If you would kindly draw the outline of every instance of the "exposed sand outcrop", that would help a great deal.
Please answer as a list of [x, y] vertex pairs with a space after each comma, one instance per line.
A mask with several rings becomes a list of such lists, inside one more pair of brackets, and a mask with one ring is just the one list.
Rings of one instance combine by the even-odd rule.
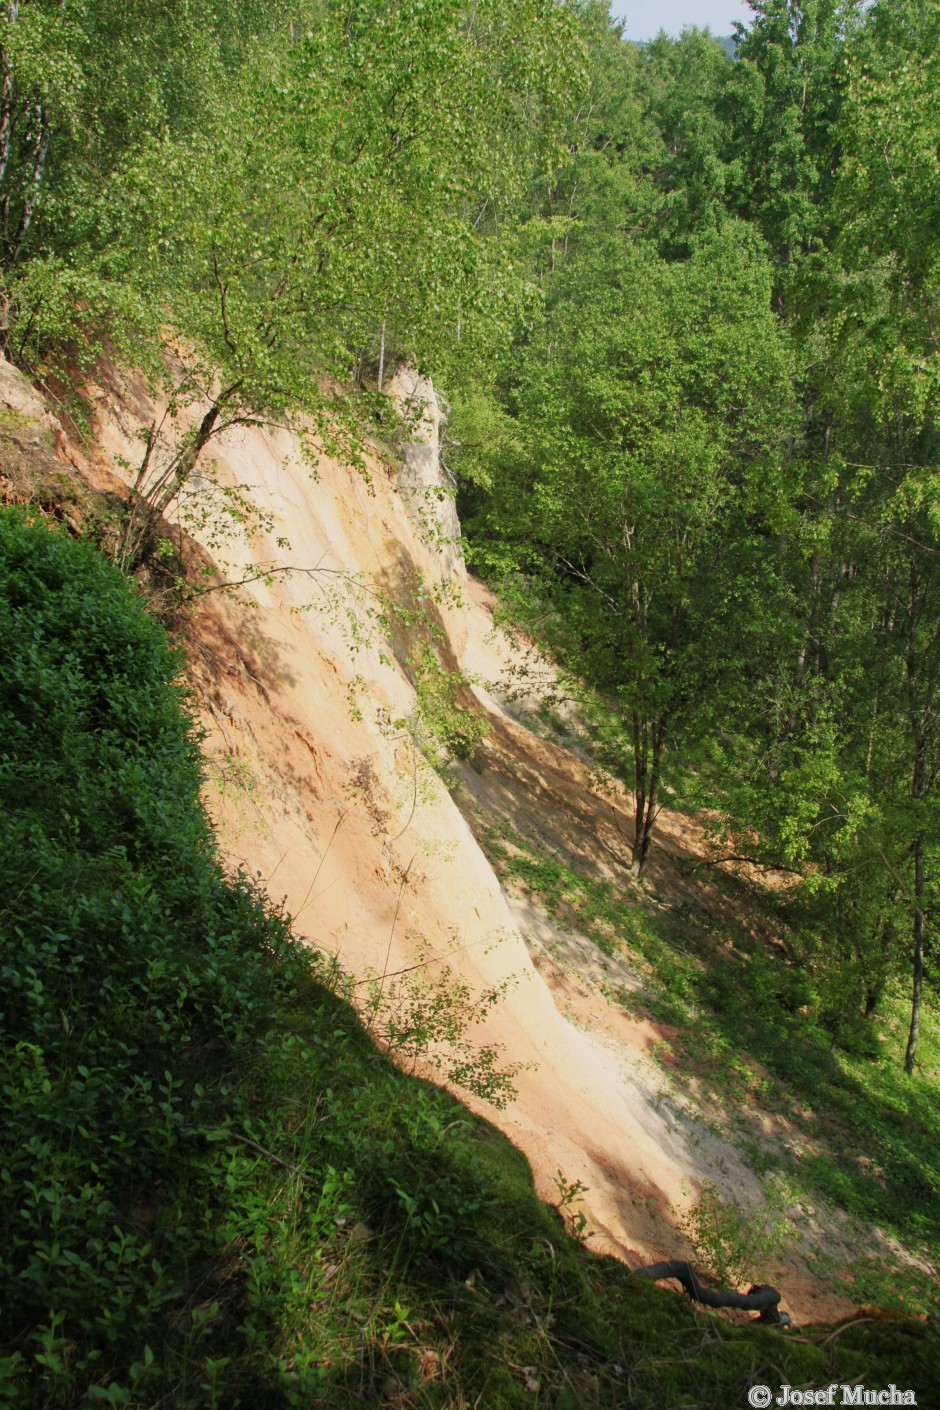
[[[526, 1154], [542, 1197], [557, 1200], [556, 1177], [587, 1187], [581, 1203], [597, 1248], [637, 1261], [689, 1255], [672, 1222], [707, 1181], [745, 1204], [760, 1202], [759, 1185], [737, 1154], [674, 1101], [649, 1051], [659, 1032], [608, 1003], [598, 988], [610, 964], [616, 982], [636, 983], [623, 962], [605, 960], [585, 938], [561, 933], [532, 903], [505, 895], [462, 812], [547, 821], [575, 853], [594, 842], [614, 855], [628, 825], [623, 792], [600, 797], [581, 758], [532, 734], [506, 694], [479, 684], [473, 693], [492, 725], [478, 774], [469, 769], [456, 799], [420, 758], [409, 723], [415, 709], [414, 650], [425, 628], [401, 615], [383, 627], [388, 601], [431, 614], [440, 629], [444, 661], [490, 681], [518, 660], [518, 647], [494, 628], [488, 593], [465, 575], [455, 544], [453, 505], [436, 494], [437, 401], [418, 420], [403, 482], [378, 454], [370, 462], [371, 483], [347, 466], [324, 457], [312, 474], [296, 437], [286, 428], [232, 429], [213, 444], [178, 510], [179, 521], [215, 558], [238, 591], [206, 593], [193, 615], [190, 673], [208, 738], [210, 807], [225, 851], [285, 901], [299, 932], [358, 976], [399, 971], [429, 953], [478, 991], [506, 983], [508, 992], [474, 1034], [479, 1043], [499, 1043], [519, 1071], [516, 1098], [503, 1112], [485, 1111]], [[122, 396], [102, 395], [96, 429], [101, 456], [88, 473], [132, 478], [141, 453], [138, 432], [161, 412], [140, 384]], [[786, 1304], [800, 1317], [838, 1315], [849, 1307], [800, 1277], [778, 1273]], [[246, 527], [226, 520], [224, 491], [237, 486], [264, 516]], [[437, 507], [433, 533], [414, 503], [416, 493]], [[666, 823], [666, 852], [687, 845]], [[399, 395], [426, 395], [400, 373]]]

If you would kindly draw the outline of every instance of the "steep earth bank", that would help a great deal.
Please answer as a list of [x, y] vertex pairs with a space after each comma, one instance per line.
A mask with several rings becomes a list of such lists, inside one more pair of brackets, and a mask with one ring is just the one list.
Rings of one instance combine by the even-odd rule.
[[[405, 369], [397, 380], [398, 395], [421, 412], [410, 444], [366, 456], [367, 475], [324, 455], [313, 472], [294, 433], [278, 426], [232, 429], [214, 443], [176, 511], [175, 523], [213, 558], [234, 592], [213, 577], [189, 620], [191, 679], [206, 735], [209, 803], [225, 854], [261, 879], [294, 917], [297, 931], [360, 981], [377, 974], [387, 995], [402, 970], [462, 982], [476, 994], [506, 987], [500, 1001], [469, 1034], [477, 1046], [498, 1044], [505, 1062], [519, 1066], [515, 1098], [500, 1112], [478, 1105], [527, 1153], [540, 1195], [557, 1202], [560, 1184], [577, 1187], [594, 1248], [637, 1262], [689, 1254], [675, 1223], [705, 1183], [747, 1206], [761, 1203], [760, 1187], [733, 1147], [711, 1133], [683, 1102], [681, 1073], [667, 1078], [649, 1052], [663, 1035], [657, 1025], [631, 1018], [603, 996], [604, 982], [640, 983], [623, 961], [606, 958], [583, 937], [560, 931], [533, 902], [504, 893], [474, 834], [500, 821], [525, 830], [603, 875], [628, 884], [621, 860], [630, 831], [627, 796], [598, 780], [582, 757], [540, 737], [526, 724], [538, 687], [518, 702], [501, 683], [520, 662], [520, 648], [494, 627], [487, 590], [466, 576], [454, 539], [458, 529], [436, 454], [439, 411], [433, 389]], [[101, 490], [133, 482], [141, 455], [141, 431], [164, 415], [142, 383], [98, 388], [92, 448], [70, 441], [17, 375], [5, 367], [0, 389], [26, 452], [34, 422], [42, 455], [67, 478], [81, 477]], [[462, 669], [479, 681], [472, 692], [490, 730], [453, 795], [422, 756], [422, 661], [432, 645], [445, 672]], [[702, 847], [694, 828], [667, 814], [647, 887], [662, 905], [716, 906], [704, 887], [682, 877], [677, 863]], [[797, 1260], [766, 1271], [800, 1320], [844, 1315], [852, 1306], [819, 1287]], [[258, 510], [246, 523], [233, 520], [227, 491], [236, 490]]]

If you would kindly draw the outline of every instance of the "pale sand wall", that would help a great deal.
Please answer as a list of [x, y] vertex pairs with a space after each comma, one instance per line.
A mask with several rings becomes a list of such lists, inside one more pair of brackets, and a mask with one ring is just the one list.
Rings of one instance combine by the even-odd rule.
[[[193, 620], [192, 675], [212, 758], [209, 803], [227, 855], [262, 877], [275, 899], [283, 898], [301, 933], [356, 975], [405, 967], [423, 944], [478, 990], [511, 979], [512, 989], [477, 1033], [480, 1040], [504, 1044], [507, 1059], [528, 1065], [517, 1079], [518, 1098], [502, 1113], [486, 1112], [530, 1158], [539, 1194], [554, 1200], [556, 1173], [588, 1187], [582, 1204], [598, 1248], [645, 1261], [689, 1252], [669, 1223], [706, 1181], [748, 1204], [760, 1201], [758, 1184], [734, 1152], [668, 1101], [665, 1080], [647, 1057], [651, 1027], [627, 1019], [588, 987], [573, 984], [542, 954], [536, 967], [505, 895], [457, 805], [434, 774], [418, 765], [406, 730], [394, 724], [414, 707], [403, 632], [390, 647], [368, 618], [358, 646], [343, 619], [342, 595], [359, 619], [374, 603], [373, 588], [401, 596], [418, 571], [429, 585], [451, 584], [461, 599], [439, 609], [448, 655], [479, 676], [496, 675], [518, 649], [493, 629], [487, 593], [466, 579], [455, 555], [428, 544], [388, 468], [373, 460], [370, 485], [354, 470], [324, 458], [314, 479], [288, 429], [231, 430], [215, 444], [183, 507], [184, 522], [212, 505], [213, 485], [240, 486], [270, 519], [212, 549], [232, 580], [250, 575], [260, 565], [293, 565], [298, 571], [203, 599]], [[594, 807], [584, 764], [510, 720], [490, 691], [478, 686], [476, 696], [498, 726], [509, 793], [538, 776]], [[139, 385], [120, 404], [103, 397], [97, 430], [102, 451], [112, 468], [140, 459], [135, 432], [159, 412]], [[807, 1316], [845, 1308], [795, 1275], [784, 1294]], [[432, 455], [436, 421], [430, 416], [422, 428]], [[211, 523], [193, 534], [209, 547]], [[331, 610], [325, 595], [336, 591], [342, 601]]]

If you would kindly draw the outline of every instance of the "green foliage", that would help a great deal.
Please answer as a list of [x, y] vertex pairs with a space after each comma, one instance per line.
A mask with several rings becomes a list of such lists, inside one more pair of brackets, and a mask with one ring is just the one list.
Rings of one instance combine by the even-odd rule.
[[576, 258], [555, 281], [558, 301], [538, 339], [533, 339], [517, 373], [515, 437], [503, 443], [503, 463], [483, 510], [471, 524], [471, 560], [485, 570], [521, 572], [532, 584], [540, 633], [572, 674], [585, 678], [622, 729], [631, 751], [612, 767], [627, 774], [636, 795], [636, 873], [646, 861], [666, 755], [708, 728], [740, 681], [740, 652], [747, 654], [765, 579], [762, 536], [752, 526], [756, 511], [774, 496], [773, 456], [788, 385], [788, 355], [770, 308], [769, 270], [746, 231], [729, 225], [720, 236], [701, 237], [688, 261], [670, 264], [654, 251], [623, 242], [618, 250]]
[[937, 699], [940, 672], [937, 486], [937, 24], [934, 9], [902, 0], [755, 0], [750, 27], [738, 27], [733, 64], [707, 35], [694, 31], [626, 52], [595, 10], [586, 14], [591, 102], [571, 121], [569, 159], [552, 184], [535, 189], [520, 254], [532, 287], [512, 347], [486, 385], [478, 376], [455, 400], [455, 438], [469, 561], [512, 596], [516, 620], [539, 638], [590, 701], [597, 755], [635, 794], [633, 874], [641, 874], [663, 792], [681, 785], [709, 809], [724, 850], [803, 874], [798, 950], [812, 965], [827, 1028], [862, 1051], [868, 1042], [861, 1019], [906, 958], [913, 974], [907, 1067], [914, 1072], [929, 934], [937, 926]]
[[588, 1218], [582, 1209], [576, 1209], [575, 1204], [581, 1196], [589, 1191], [580, 1180], [568, 1181], [559, 1168], [554, 1181], [558, 1196], [557, 1208], [561, 1213], [572, 1236], [581, 1242], [586, 1243], [593, 1233], [588, 1228]]
[[667, 250], [685, 254], [698, 233], [720, 229], [727, 219], [734, 173], [734, 152], [729, 152], [729, 126], [722, 108], [739, 79], [739, 71], [730, 64], [721, 42], [704, 31], [687, 28], [676, 42], [661, 35], [646, 50], [642, 86], [648, 96], [653, 126], [661, 145], [656, 155], [656, 168], [665, 192], [659, 217]]
[[353, 985], [353, 998], [371, 1035], [400, 1063], [414, 1070], [420, 1060], [427, 1060], [451, 1082], [501, 1110], [516, 1096], [513, 1080], [520, 1070], [520, 1064], [505, 1064], [502, 1045], [474, 1043], [469, 1032], [483, 1022], [512, 986], [509, 980], [477, 993], [457, 975], [446, 957], [430, 955], [426, 946], [418, 945], [416, 962], [401, 974], [369, 976], [363, 992], [361, 982]]
[[[289, 1262], [290, 1239], [303, 1238], [307, 1298], [324, 1276], [319, 1264], [345, 1222], [350, 1199], [406, 1260], [446, 1248], [451, 1258], [493, 1198], [471, 1158], [449, 1175], [460, 1128], [444, 1095], [415, 1084], [413, 1102], [394, 1099], [395, 1072], [367, 1043], [350, 1011], [315, 983], [308, 961], [293, 950], [285, 920], [267, 909], [246, 879], [223, 878], [198, 801], [200, 759], [175, 681], [179, 661], [124, 581], [87, 547], [7, 512], [0, 516], [0, 596], [4, 633], [1, 704], [3, 731], [3, 1031], [4, 1335], [18, 1403], [77, 1403], [83, 1393], [124, 1404], [169, 1391], [178, 1404], [232, 1402], [255, 1360], [260, 1377], [280, 1380], [276, 1325], [298, 1284]], [[272, 1218], [287, 1242], [266, 1252]]]
[[[23, 364], [57, 382], [71, 384], [105, 351], [142, 366], [165, 385], [171, 406], [138, 488], [161, 511], [184, 484], [208, 440], [230, 425], [306, 411], [313, 415], [312, 448], [342, 447], [355, 458], [362, 404], [342, 422], [355, 392], [333, 395], [370, 358], [387, 323], [391, 342], [426, 357], [450, 341], [460, 323], [465, 341], [487, 343], [490, 328], [506, 321], [486, 299], [515, 301], [511, 263], [490, 235], [494, 218], [510, 221], [526, 180], [554, 165], [553, 132], [578, 80], [579, 44], [574, 16], [565, 4], [484, 0], [470, 16], [456, 0], [416, 0], [391, 8], [364, 0], [350, 8], [316, 1], [290, 7], [237, 0], [172, 9], [142, 1], [130, 7], [12, 6], [0, 33], [0, 69], [4, 76], [0, 149], [4, 220], [22, 206], [29, 215], [29, 242], [1, 230], [5, 345]], [[212, 413], [193, 428], [180, 413], [199, 399], [209, 399]]]
[[[792, 1383], [829, 1373], [823, 1351], [716, 1324], [713, 1343], [690, 1360], [672, 1354], [693, 1329], [692, 1314], [672, 1295], [635, 1281], [621, 1264], [591, 1258], [536, 1198], [523, 1157], [444, 1092], [402, 1074], [377, 1050], [329, 979], [245, 878], [224, 878], [198, 800], [200, 761], [176, 678], [178, 660], [127, 584], [87, 546], [7, 510], [0, 517], [3, 910], [0, 914], [3, 1020], [0, 1059], [2, 1326], [0, 1356], [3, 1404], [15, 1407], [114, 1405], [369, 1407], [388, 1403], [389, 1383], [427, 1410], [475, 1400], [505, 1410], [530, 1404], [532, 1382], [557, 1400], [589, 1377], [609, 1404], [624, 1404], [624, 1367], [630, 1365], [632, 1406], [700, 1405], [704, 1386], [715, 1401], [783, 1364]], [[847, 1334], [831, 1363], [845, 1379], [865, 1371], [926, 1386], [927, 1344], [858, 1352]]]
[[[738, 1100], [784, 1092], [807, 1107], [807, 1134], [834, 1120], [834, 1157], [804, 1154], [794, 1177], [856, 1214], [935, 1245], [937, 1110], [931, 1093], [897, 1083], [884, 1054], [897, 1048], [901, 956], [915, 959], [908, 1068], [934, 1072], [936, 1035], [922, 977], [938, 906], [938, 651], [937, 8], [905, 1], [759, 0], [732, 62], [699, 31], [639, 49], [622, 43], [603, 6], [511, 0], [261, 4], [254, 0], [64, 4], [32, 0], [0, 15], [0, 341], [56, 393], [82, 386], [103, 356], [144, 369], [169, 400], [166, 419], [149, 430], [119, 558], [156, 548], [153, 521], [180, 494], [209, 442], [232, 425], [297, 419], [312, 463], [325, 450], [361, 465], [365, 428], [388, 413], [371, 388], [380, 335], [391, 355], [412, 354], [455, 394], [451, 431], [477, 565], [513, 584], [523, 616], [580, 684], [601, 756], [636, 793], [635, 872], [642, 870], [659, 803], [678, 780], [716, 815], [715, 837], [756, 861], [789, 868], [786, 959], [745, 942], [730, 956], [651, 920], [621, 894], [502, 838], [495, 860], [608, 950], [627, 945], [649, 970], [648, 1010], [684, 1028], [687, 1060]], [[577, 1394], [544, 1329], [557, 1316], [568, 1360], [594, 1337], [594, 1370], [610, 1404], [625, 1399], [616, 1371], [630, 1338], [600, 1306], [599, 1288], [662, 1348], [672, 1311], [559, 1249], [511, 1158], [437, 1093], [395, 1077], [244, 878], [224, 880], [198, 802], [200, 765], [165, 640], [88, 550], [4, 517], [0, 587], [0, 861], [4, 1027], [1, 1269], [9, 1308], [0, 1367], [28, 1403], [362, 1403], [390, 1371], [428, 1404], [446, 1401], [443, 1379], [419, 1383], [415, 1328], [431, 1267], [447, 1286], [437, 1357], [456, 1356], [469, 1398], [496, 1405]], [[382, 984], [374, 1022], [385, 1043], [405, 1054], [451, 1052], [451, 1076], [486, 1096], [507, 1095], [495, 1055], [463, 1061], [460, 1028], [491, 998], [448, 989], [446, 980]], [[421, 636], [412, 737], [437, 767], [472, 754], [483, 729], [461, 678]], [[472, 1263], [495, 1268], [511, 1244], [515, 1268], [552, 1289], [500, 1360], [497, 1304], [473, 1304]], [[730, 1384], [699, 1358], [696, 1385], [646, 1370], [641, 1349], [628, 1396], [661, 1405]], [[469, 1340], [455, 1353], [442, 1329], [453, 1314]], [[852, 1147], [865, 1138], [877, 1176], [860, 1169]], [[701, 1214], [713, 1244], [725, 1238], [715, 1208]], [[584, 1293], [577, 1315], [555, 1291]]]
[[858, 0], [755, 0], [750, 28], [737, 25], [736, 58], [719, 101], [728, 121], [728, 192], [730, 208], [754, 220], [782, 265], [823, 244], [839, 157], [837, 127], [845, 86], [844, 44], [858, 20]]
[[446, 669], [435, 646], [426, 642], [414, 666], [416, 705], [410, 728], [416, 745], [428, 762], [448, 781], [456, 781], [449, 766], [456, 760], [473, 760], [478, 746], [488, 733], [488, 724], [485, 716], [472, 699], [465, 676], [461, 671]]
[[725, 1203], [714, 1186], [707, 1186], [689, 1210], [681, 1226], [705, 1267], [721, 1288], [744, 1289], [758, 1281], [761, 1274], [778, 1255], [792, 1227], [782, 1211], [785, 1193], [779, 1186], [765, 1181], [766, 1205], [761, 1209], [750, 1212], [735, 1204]]
[[30, 368], [51, 355], [57, 369], [87, 370], [107, 337], [121, 339], [121, 329], [140, 323], [142, 312], [131, 288], [117, 282], [88, 258], [90, 233], [99, 219], [99, 206], [125, 154], [157, 132], [171, 131], [180, 139], [200, 129], [214, 94], [234, 77], [259, 25], [274, 28], [284, 21], [286, 8], [277, 3], [262, 8], [253, 0], [226, 0], [221, 24], [217, 6], [204, 0], [171, 9], [149, 0], [79, 6], [36, 0], [6, 7], [0, 22], [0, 70], [4, 79], [0, 101], [0, 180], [3, 188], [3, 214], [0, 223], [0, 266], [5, 312], [2, 334], [5, 349]]

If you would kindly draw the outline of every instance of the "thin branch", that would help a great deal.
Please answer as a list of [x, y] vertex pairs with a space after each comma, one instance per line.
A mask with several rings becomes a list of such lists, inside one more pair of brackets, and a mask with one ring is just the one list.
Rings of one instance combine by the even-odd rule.
[[319, 862], [315, 873], [301, 906], [294, 915], [293, 919], [295, 924], [311, 899], [311, 894], [327, 857], [339, 828], [348, 814], [348, 809], [340, 815], [335, 825], [326, 848]]
[[775, 862], [763, 862], [754, 857], [743, 854], [727, 854], [722, 856], [713, 858], [705, 857], [696, 862], [686, 874], [691, 877], [696, 875], [699, 870], [706, 867], [716, 867], [729, 862], [738, 862], [750, 864], [762, 871], [782, 872], [789, 875], [800, 876], [804, 874], [798, 870]]
[[250, 1148], [291, 1173], [297, 1174], [304, 1180], [312, 1178], [299, 1167], [289, 1163], [251, 1139], [232, 1131], [221, 1128], [210, 1128], [187, 1126], [184, 1130], [203, 1135], [209, 1138], [223, 1136], [228, 1140], [236, 1141]]
[[402, 876], [398, 892], [395, 909], [389, 934], [385, 961], [381, 978], [375, 1000], [372, 1006], [372, 1013], [370, 1021], [370, 1026], [376, 1017], [383, 993], [385, 980], [387, 976], [387, 965], [390, 954], [394, 933], [401, 905], [404, 889], [408, 881], [411, 868], [417, 854], [414, 854], [408, 864]]
[[238, 357], [238, 350], [231, 336], [228, 319], [227, 302], [227, 284], [222, 280], [219, 269], [217, 251], [213, 243], [212, 256], [214, 276], [220, 295], [220, 308], [224, 341], [234, 356]]

